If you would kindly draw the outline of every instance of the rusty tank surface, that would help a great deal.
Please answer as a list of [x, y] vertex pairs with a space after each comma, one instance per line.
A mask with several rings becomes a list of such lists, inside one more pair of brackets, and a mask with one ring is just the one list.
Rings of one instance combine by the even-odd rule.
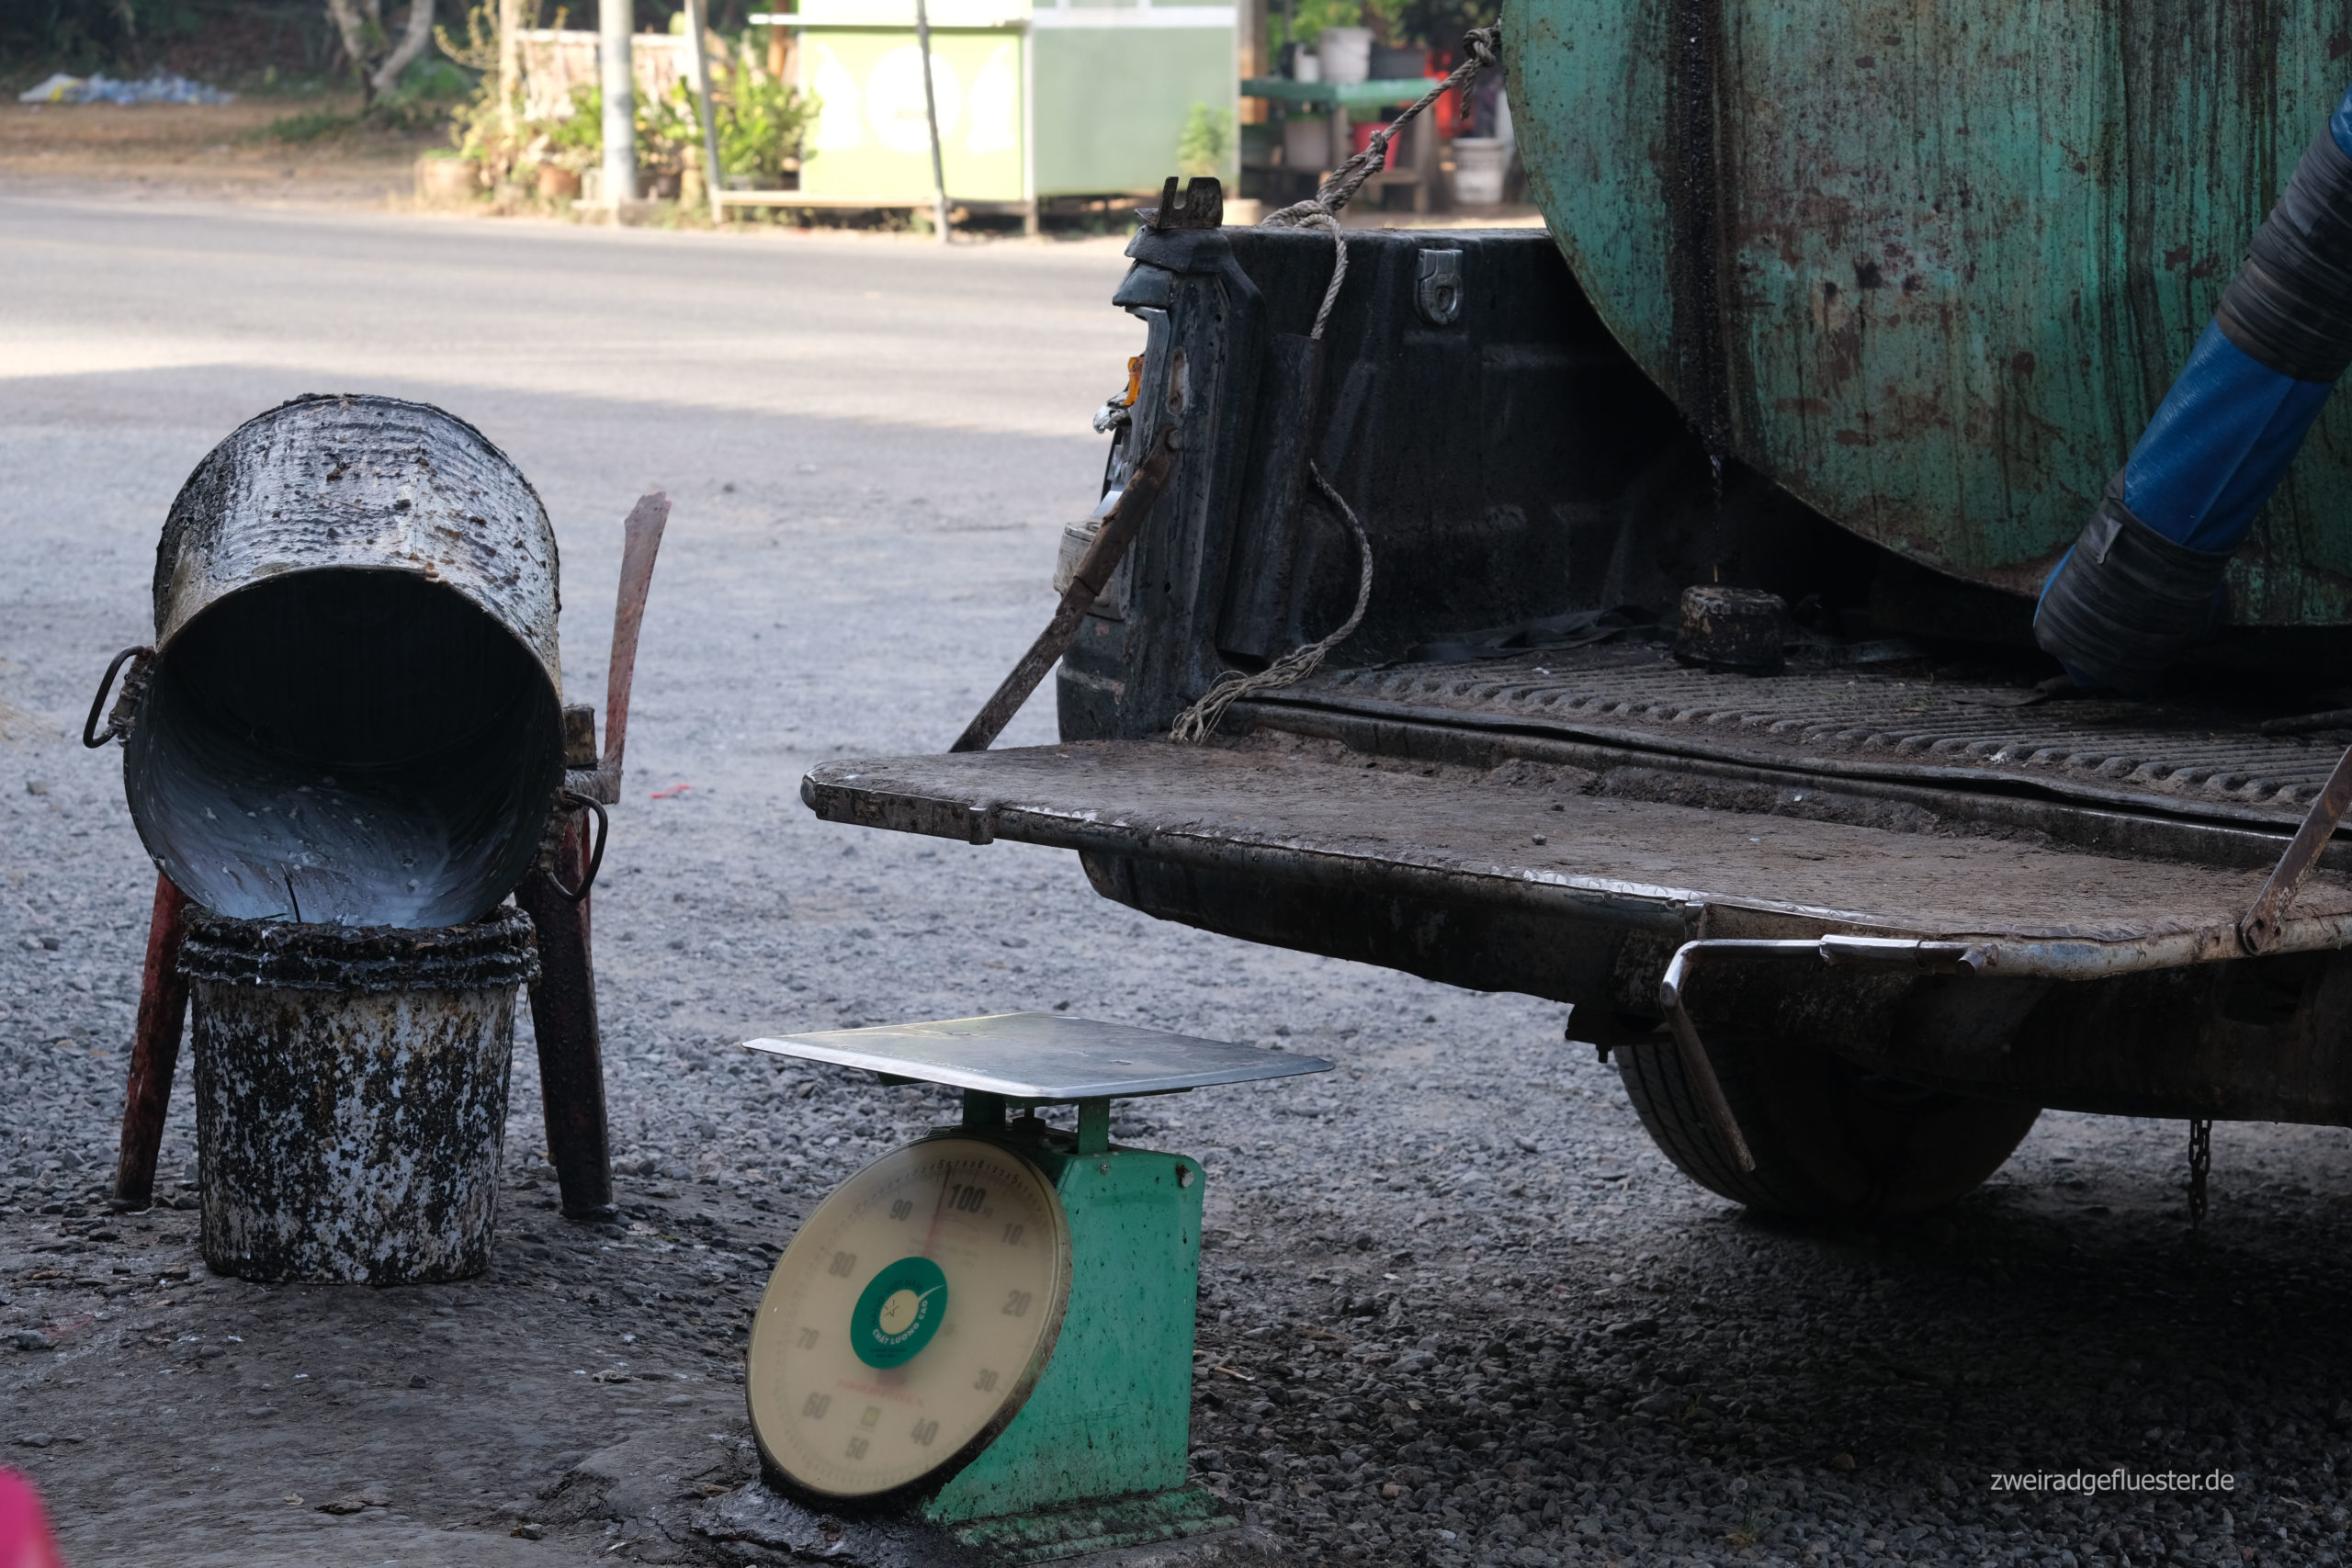
[[[2037, 592], [2165, 395], [2302, 152], [2346, 85], [2352, 17], [2321, 0], [2068, 0], [1924, 7], [1869, 0], [1505, 0], [1506, 63], [1529, 189], [1599, 318], [1718, 455], [1741, 459], [1845, 529], [1933, 571], [2022, 596]], [[2352, 405], [2331, 406], [2229, 569], [2229, 619], [2247, 627], [2352, 624]]]
[[510, 459], [471, 426], [437, 408], [380, 396], [300, 397], [240, 425], [198, 466], [172, 506], [158, 549], [153, 592], [157, 639], [133, 677], [136, 714], [124, 716], [126, 795], [143, 843], [169, 879], [198, 904], [231, 918], [423, 928], [476, 920], [511, 891], [534, 862], [563, 772], [557, 547], [540, 498]]

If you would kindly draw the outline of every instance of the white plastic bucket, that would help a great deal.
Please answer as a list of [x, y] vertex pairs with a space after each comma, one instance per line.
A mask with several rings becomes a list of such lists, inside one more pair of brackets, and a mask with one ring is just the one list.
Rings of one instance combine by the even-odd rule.
[[1370, 79], [1373, 32], [1368, 28], [1335, 28], [1324, 29], [1319, 36], [1318, 51], [1323, 81], [1333, 84], [1361, 83]]
[[1310, 51], [1302, 51], [1295, 54], [1293, 61], [1293, 79], [1301, 83], [1318, 83], [1322, 80], [1320, 60], [1315, 52]]
[[1454, 162], [1453, 189], [1456, 201], [1466, 206], [1494, 206], [1503, 202], [1506, 174], [1510, 149], [1508, 143], [1494, 138], [1459, 138], [1453, 144]]
[[1292, 115], [1285, 119], [1283, 130], [1283, 155], [1285, 166], [1293, 169], [1320, 172], [1332, 166], [1332, 150], [1329, 121], [1324, 118]]

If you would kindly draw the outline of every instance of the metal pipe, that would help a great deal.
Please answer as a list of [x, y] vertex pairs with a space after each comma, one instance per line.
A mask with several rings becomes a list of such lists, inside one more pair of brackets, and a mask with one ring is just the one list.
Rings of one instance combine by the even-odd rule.
[[2238, 935], [2248, 954], [2264, 953], [2276, 942], [2285, 913], [2335, 831], [2352, 800], [2352, 749], [2346, 750], [2310, 807], [2305, 819], [2265, 886], [2238, 925]]
[[935, 199], [934, 221], [938, 243], [944, 245], [952, 243], [948, 201], [944, 186], [943, 145], [934, 87], [930, 28], [926, 0], [915, 0], [915, 17], [918, 48], [921, 61]]
[[1833, 935], [1814, 939], [1702, 939], [1683, 943], [1673, 954], [1659, 983], [1658, 999], [1689, 1075], [1705, 1102], [1720, 1142], [1743, 1172], [1755, 1170], [1755, 1160], [1685, 1005], [1683, 993], [1691, 969], [1702, 955], [1744, 953], [1760, 957], [1815, 956], [1827, 965], [1908, 968], [1939, 973], [1976, 973], [1985, 965], [1988, 954], [1982, 944]]

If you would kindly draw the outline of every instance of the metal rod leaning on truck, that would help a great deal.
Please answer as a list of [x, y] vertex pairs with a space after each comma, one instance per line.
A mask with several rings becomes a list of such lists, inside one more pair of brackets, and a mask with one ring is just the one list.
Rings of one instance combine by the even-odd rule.
[[1076, 569], [1051, 621], [949, 749], [952, 753], [987, 750], [1070, 643], [1082, 621], [1143, 526], [1165, 485], [1178, 448], [1175, 428], [1164, 429], [1153, 452], [1139, 467], [1102, 520], [1094, 539]]

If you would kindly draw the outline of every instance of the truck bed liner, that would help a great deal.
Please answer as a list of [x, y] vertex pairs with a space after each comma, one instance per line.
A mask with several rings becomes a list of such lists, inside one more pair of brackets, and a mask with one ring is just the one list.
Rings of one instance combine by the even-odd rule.
[[[1516, 762], [1482, 773], [1370, 758], [1325, 742], [1272, 736], [1196, 749], [1157, 740], [1090, 742], [972, 754], [841, 761], [819, 766], [803, 782], [803, 798], [824, 819], [968, 840], [1007, 840], [1462, 903], [1528, 906], [1686, 931], [1702, 908], [1751, 930], [1838, 931], [1948, 940], [2001, 939], [2080, 947], [2089, 970], [2108, 967], [2129, 948], [2129, 967], [2235, 957], [2234, 924], [2264, 881], [2263, 871], [2133, 861], [1979, 836], [1945, 836], [1587, 795], [1579, 771]], [[2280, 950], [2338, 947], [2352, 940], [2352, 879], [2316, 873], [2294, 907]]]
[[2033, 689], [1832, 667], [1760, 678], [1680, 667], [1663, 649], [1606, 647], [1464, 664], [1417, 664], [1331, 671], [1255, 700], [1266, 709], [1317, 709], [1476, 728], [1509, 728], [1825, 775], [1998, 789], [2029, 788], [2067, 799], [2208, 820], [2291, 827], [2314, 797], [2344, 748], [2346, 735], [2265, 736], [2249, 719], [2145, 702], [2075, 698], [2044, 702]]

